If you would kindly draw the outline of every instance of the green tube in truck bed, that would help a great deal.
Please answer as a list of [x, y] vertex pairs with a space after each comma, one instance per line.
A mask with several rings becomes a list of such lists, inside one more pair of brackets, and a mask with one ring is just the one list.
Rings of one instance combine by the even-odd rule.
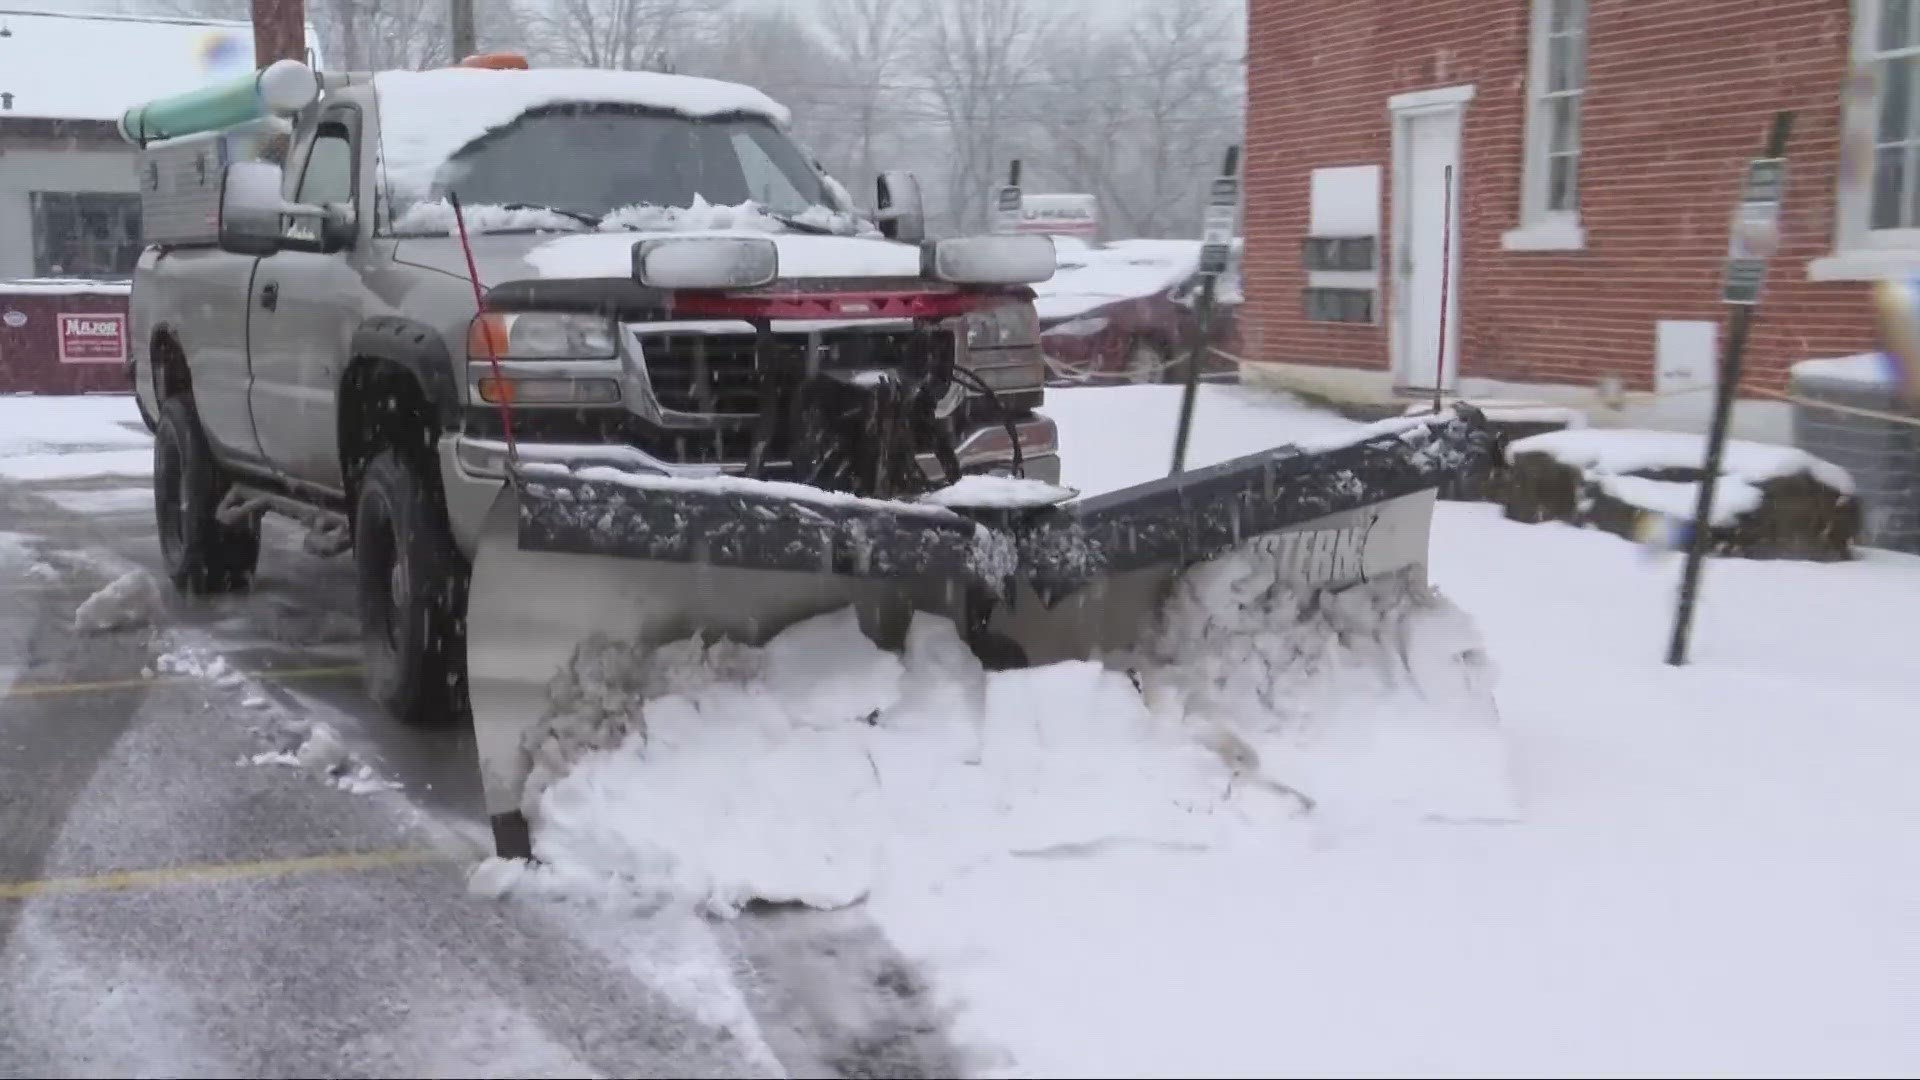
[[123, 114], [117, 125], [123, 140], [140, 147], [155, 141], [219, 130], [276, 113], [290, 113], [306, 106], [318, 93], [318, 82], [312, 70], [299, 61], [281, 60], [260, 71], [132, 107]]

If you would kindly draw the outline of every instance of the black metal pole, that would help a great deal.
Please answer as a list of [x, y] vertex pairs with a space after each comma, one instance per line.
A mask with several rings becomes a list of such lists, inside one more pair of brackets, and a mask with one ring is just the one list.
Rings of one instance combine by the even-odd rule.
[[[1184, 387], [1170, 476], [1183, 473], [1197, 395], [1200, 368], [1210, 343], [1211, 321], [1214, 309], [1216, 273], [1202, 274], [1200, 291], [1196, 304], [1196, 331], [1184, 373]], [[1237, 170], [1239, 146], [1228, 147], [1223, 165], [1222, 176], [1233, 176]]]
[[1173, 459], [1170, 475], [1178, 475], [1184, 471], [1184, 464], [1197, 394], [1198, 370], [1206, 349], [1214, 303], [1215, 281], [1214, 275], [1206, 275], [1202, 281], [1196, 305], [1196, 322], [1198, 327], [1184, 372], [1184, 388]]
[[1443, 240], [1438, 341], [1436, 353], [1436, 375], [1433, 393], [1433, 411], [1436, 416], [1441, 412], [1444, 381], [1445, 352], [1447, 341], [1447, 315], [1449, 304], [1451, 257], [1451, 243], [1453, 196], [1453, 165], [1447, 165], [1443, 172]]
[[[1704, 562], [1711, 545], [1711, 513], [1723, 460], [1731, 413], [1742, 372], [1744, 355], [1756, 304], [1740, 304], [1731, 312], [1728, 341], [1721, 360], [1706, 453], [1705, 472], [1699, 490], [1674, 625], [1666, 662], [1674, 667], [1687, 664], [1691, 629]], [[1776, 113], [1765, 151], [1766, 158], [1781, 158], [1784, 154], [1793, 113], [1784, 111]]]

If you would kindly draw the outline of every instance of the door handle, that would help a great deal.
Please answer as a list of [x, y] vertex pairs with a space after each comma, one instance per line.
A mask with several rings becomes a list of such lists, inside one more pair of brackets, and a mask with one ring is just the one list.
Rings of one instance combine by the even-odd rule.
[[278, 283], [266, 283], [260, 290], [259, 299], [261, 306], [265, 309], [271, 311], [277, 309], [278, 293]]

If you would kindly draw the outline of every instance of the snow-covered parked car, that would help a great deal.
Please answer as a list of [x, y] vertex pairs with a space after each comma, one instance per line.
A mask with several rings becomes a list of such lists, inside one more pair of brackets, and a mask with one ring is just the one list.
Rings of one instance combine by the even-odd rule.
[[[1058, 269], [1052, 279], [1035, 286], [1044, 349], [1053, 383], [1181, 381], [1197, 328], [1196, 311], [1201, 243], [1197, 240], [1119, 240], [1098, 247], [1056, 237]], [[1220, 353], [1238, 354], [1238, 309], [1242, 300], [1240, 264], [1242, 243], [1235, 241], [1232, 264], [1216, 285], [1216, 305], [1209, 336], [1211, 346], [1201, 374], [1235, 371], [1235, 364]]]

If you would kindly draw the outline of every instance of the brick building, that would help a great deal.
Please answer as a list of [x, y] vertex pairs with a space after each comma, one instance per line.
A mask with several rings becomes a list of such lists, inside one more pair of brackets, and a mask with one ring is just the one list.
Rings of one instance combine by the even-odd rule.
[[[1867, 281], [1920, 268], [1920, 3], [1878, 0], [1250, 0], [1246, 198], [1247, 349], [1251, 358], [1320, 380], [1387, 391], [1432, 387], [1445, 318], [1445, 388], [1522, 394], [1585, 404], [1609, 376], [1643, 409], [1704, 413], [1710, 387], [1726, 309], [1718, 298], [1730, 216], [1746, 162], [1760, 153], [1774, 110], [1794, 109], [1781, 249], [1773, 260], [1747, 359], [1751, 385], [1782, 390], [1792, 363], [1871, 349]], [[1854, 65], [1874, 64], [1880, 80], [1876, 165], [1853, 184], [1840, 183], [1843, 83]]]

